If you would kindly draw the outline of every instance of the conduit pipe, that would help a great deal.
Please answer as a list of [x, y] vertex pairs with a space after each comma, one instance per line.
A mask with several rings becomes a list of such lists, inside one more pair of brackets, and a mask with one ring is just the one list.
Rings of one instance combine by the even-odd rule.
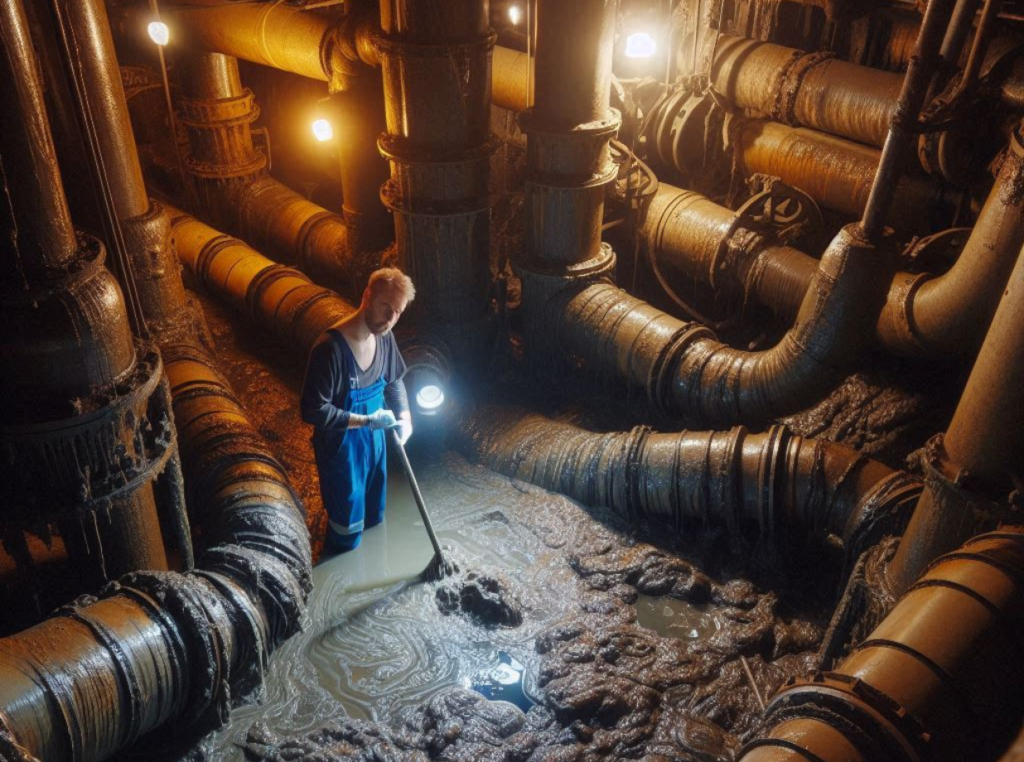
[[924, 461], [927, 486], [887, 575], [897, 593], [909, 585], [925, 565], [992, 520], [1014, 485], [1019, 490], [1024, 481], [1024, 408], [1021, 402], [1021, 391], [1024, 387], [1024, 344], [1020, 341], [1024, 328], [1024, 256], [1019, 256], [946, 434], [937, 435], [930, 443]]
[[[189, 40], [195, 47], [328, 82], [333, 93], [348, 88], [348, 76], [362, 68], [380, 66], [380, 56], [375, 42], [381, 31], [375, 24], [347, 26], [345, 22], [289, 5], [219, 2], [163, 10], [163, 20], [182, 31], [179, 38]], [[493, 88], [494, 105], [521, 112], [532, 102], [527, 55], [510, 49], [494, 47]]]
[[316, 285], [303, 273], [270, 260], [242, 241], [223, 234], [182, 211], [171, 208], [172, 229], [176, 238], [178, 254], [183, 265], [207, 289], [235, 309], [248, 315], [255, 324], [281, 338], [285, 343], [307, 354], [322, 333], [354, 311], [353, 307], [332, 291]]
[[920, 493], [920, 481], [904, 472], [897, 472], [846, 447], [793, 435], [784, 426], [772, 426], [763, 434], [751, 434], [742, 426], [728, 431], [660, 433], [643, 426], [622, 433], [594, 433], [515, 408], [485, 406], [474, 410], [465, 418], [456, 442], [465, 456], [503, 474], [566, 495], [586, 505], [608, 508], [626, 520], [646, 519], [671, 527], [681, 535], [687, 525], [698, 523], [724, 528], [734, 537], [756, 538], [775, 543], [778, 550], [795, 545], [798, 539], [821, 542], [839, 537], [849, 557], [856, 557], [882, 525], [890, 525], [909, 509]]
[[[6, 2], [0, 12], [0, 88], [8, 100], [0, 111], [0, 306], [4, 323], [0, 349], [4, 372], [0, 378], [0, 427], [3, 433], [1, 481], [9, 488], [5, 535], [14, 539], [26, 527], [44, 535], [48, 523], [60, 523], [69, 552], [85, 572], [104, 580], [137, 568], [166, 568], [167, 563], [156, 510], [156, 481], [175, 448], [164, 394], [159, 393], [161, 363], [153, 345], [132, 339], [122, 292], [104, 264], [105, 250], [99, 241], [72, 228], [45, 109], [38, 65], [21, 2]], [[15, 560], [21, 565], [31, 562], [23, 545], [13, 541]]]
[[740, 762], [921, 762], [960, 762], [967, 759], [991, 759], [1001, 752], [1020, 729], [1024, 664], [1019, 646], [1024, 633], [1024, 533], [1008, 529], [978, 536], [932, 564], [880, 624], [834, 672], [816, 672], [806, 679], [792, 680], [770, 701], [765, 715], [768, 732], [747, 744], [739, 758]]
[[107, 758], [143, 734], [169, 723], [200, 733], [223, 723], [230, 703], [246, 700], [260, 685], [268, 654], [298, 630], [303, 604], [311, 588], [311, 554], [303, 514], [285, 474], [206, 353], [195, 345], [164, 345], [192, 514], [203, 519], [205, 548], [193, 573], [137, 572], [123, 577], [99, 596], [65, 608], [41, 624], [0, 641], [0, 734], [6, 732], [32, 757], [49, 762], [93, 762]]
[[[1024, 138], [1019, 127], [1013, 136], [994, 185], [955, 266], [939, 277], [926, 273], [897, 273], [890, 283], [887, 299], [876, 324], [876, 338], [886, 350], [902, 355], [928, 357], [973, 353], [981, 339], [981, 332], [988, 326], [1024, 238]], [[722, 296], [756, 301], [772, 309], [783, 322], [793, 320], [814, 277], [817, 261], [797, 249], [772, 243], [771, 237], [750, 229], [731, 211], [698, 194], [662, 183], [648, 210], [642, 230], [650, 255], [663, 265], [668, 264], [686, 280], [706, 284]]]
[[894, 115], [903, 80], [903, 75], [848, 63], [825, 53], [808, 53], [778, 45], [727, 35], [720, 35], [711, 74], [713, 86], [732, 104], [750, 114], [795, 126], [804, 126], [877, 147], [882, 146]]
[[926, 13], [912, 66], [907, 74], [881, 160], [862, 225], [847, 225], [826, 249], [792, 327], [775, 347], [757, 354], [733, 349], [720, 343], [709, 329], [696, 323], [685, 324], [629, 296], [607, 283], [569, 287], [565, 276], [552, 297], [529, 303], [526, 272], [523, 278], [523, 308], [532, 311], [531, 340], [545, 343], [549, 355], [580, 361], [597, 373], [641, 392], [657, 407], [692, 420], [722, 424], [737, 422], [760, 423], [805, 408], [837, 383], [851, 359], [859, 356], [872, 337], [874, 322], [884, 302], [891, 240], [880, 225], [892, 206], [892, 192], [879, 187], [895, 182], [914, 140], [906, 122], [915, 120], [929, 82], [948, 13], [954, 0], [932, 0]]
[[490, 130], [491, 77], [489, 64], [496, 34], [490, 29], [487, 0], [451, 0], [440, 5], [432, 0], [386, 0], [380, 4], [381, 37], [377, 41], [381, 59], [387, 129], [377, 144], [382, 155], [390, 162], [391, 178], [381, 189], [381, 198], [393, 213], [398, 264], [417, 283], [417, 298], [410, 307], [412, 318], [430, 323], [452, 349], [460, 362], [478, 356], [487, 325], [490, 246], [490, 158], [499, 143]]
[[377, 257], [350, 246], [346, 222], [342, 217], [311, 202], [266, 174], [266, 156], [253, 145], [250, 125], [260, 114], [252, 91], [241, 86], [236, 59], [215, 53], [196, 53], [183, 63], [186, 96], [179, 99], [192, 150], [187, 164], [198, 191], [200, 211], [204, 217], [233, 232], [283, 262], [294, 264], [312, 277], [352, 296], [360, 294]]

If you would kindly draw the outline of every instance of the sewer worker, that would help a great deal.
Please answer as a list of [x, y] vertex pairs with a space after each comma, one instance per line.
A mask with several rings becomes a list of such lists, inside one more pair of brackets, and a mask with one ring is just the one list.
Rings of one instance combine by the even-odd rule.
[[396, 268], [384, 268], [371, 273], [358, 310], [322, 334], [310, 353], [301, 395], [301, 414], [304, 421], [315, 426], [312, 441], [320, 482], [321, 493], [329, 521], [325, 552], [334, 553], [350, 551], [359, 545], [363, 531], [379, 524], [384, 518], [386, 494], [386, 429], [397, 428], [403, 446], [413, 433], [407, 395], [403, 379], [406, 368], [391, 330], [416, 292], [410, 278]]

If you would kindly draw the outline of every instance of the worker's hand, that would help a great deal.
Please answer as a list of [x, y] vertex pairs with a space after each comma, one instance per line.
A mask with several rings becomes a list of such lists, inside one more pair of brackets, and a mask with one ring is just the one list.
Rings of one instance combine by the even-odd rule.
[[408, 412], [401, 414], [398, 420], [398, 437], [400, 444], [405, 445], [411, 436], [413, 431], [411, 416]]
[[367, 424], [369, 428], [373, 430], [384, 429], [395, 427], [398, 423], [394, 414], [391, 410], [385, 409], [380, 409], [367, 416]]

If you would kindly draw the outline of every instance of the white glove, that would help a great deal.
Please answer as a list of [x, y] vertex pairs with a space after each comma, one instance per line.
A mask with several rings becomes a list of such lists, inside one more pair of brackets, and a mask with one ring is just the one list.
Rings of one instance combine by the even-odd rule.
[[368, 415], [367, 426], [373, 430], [386, 429], [395, 427], [398, 423], [392, 411], [387, 409], [380, 409]]
[[412, 435], [413, 429], [411, 417], [407, 414], [398, 419], [398, 427], [399, 425], [398, 436], [399, 442], [404, 446]]

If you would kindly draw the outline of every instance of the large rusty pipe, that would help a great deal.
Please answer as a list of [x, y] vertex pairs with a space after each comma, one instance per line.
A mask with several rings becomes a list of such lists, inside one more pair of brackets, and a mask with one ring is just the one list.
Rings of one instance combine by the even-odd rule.
[[931, 456], [927, 463], [927, 488], [902, 539], [889, 573], [896, 591], [904, 590], [931, 560], [954, 547], [989, 518], [993, 505], [1004, 502], [1013, 484], [1020, 485], [1024, 476], [1024, 440], [1024, 410], [1020, 397], [1024, 382], [1024, 350], [1020, 339], [1024, 326], [1024, 256], [1019, 256], [948, 429], [931, 443]]
[[469, 458], [503, 474], [568, 496], [588, 506], [607, 508], [626, 519], [645, 518], [683, 533], [687, 524], [717, 525], [734, 536], [780, 542], [780, 547], [804, 541], [821, 543], [831, 536], [842, 539], [848, 556], [855, 557], [864, 548], [864, 528], [883, 517], [890, 519], [909, 508], [920, 493], [920, 482], [840, 445], [793, 436], [784, 426], [774, 426], [762, 434], [751, 434], [742, 426], [727, 431], [660, 433], [643, 426], [623, 433], [594, 433], [515, 408], [483, 406], [465, 415], [455, 445]]
[[[819, 132], [759, 119], [739, 119], [734, 134], [735, 156], [738, 168], [745, 177], [762, 174], [780, 178], [786, 183], [802, 190], [823, 207], [858, 218], [863, 215], [881, 155], [878, 149]], [[898, 179], [890, 224], [899, 231], [933, 230], [930, 217], [947, 220], [956, 200], [937, 183], [921, 175], [908, 174]]]
[[712, 70], [712, 82], [730, 103], [754, 116], [766, 117], [792, 125], [804, 126], [874, 146], [883, 146], [902, 85], [903, 75], [848, 63], [825, 54], [809, 53], [773, 44], [723, 34], [719, 39]]
[[[283, 262], [297, 266], [313, 278], [354, 297], [360, 294], [374, 259], [364, 251], [351, 250], [346, 220], [301, 196], [266, 173], [266, 157], [253, 144], [250, 125], [260, 113], [252, 91], [241, 87], [236, 58], [216, 53], [196, 53], [183, 64], [186, 95], [181, 101], [193, 151], [187, 163], [196, 180], [202, 216], [234, 233]], [[384, 210], [378, 200], [375, 207]]]
[[[334, 21], [327, 17], [311, 13], [300, 8], [277, 4], [218, 3], [165, 9], [162, 15], [165, 21], [193, 46], [301, 75], [309, 78], [330, 82], [348, 72], [333, 52], [343, 47], [353, 52], [345, 61], [354, 56], [366, 66], [379, 66], [380, 60], [372, 38], [380, 29], [356, 28], [354, 41], [337, 41]], [[532, 100], [528, 75], [529, 61], [525, 54], [506, 48], [494, 48], [493, 95], [495, 104], [518, 112], [526, 109]]]
[[0, 282], [6, 288], [25, 288], [45, 277], [62, 273], [78, 255], [78, 246], [64, 195], [53, 191], [61, 185], [56, 155], [43, 102], [43, 89], [35, 69], [36, 59], [21, 3], [7, 2], [0, 11], [2, 52], [0, 63], [0, 90], [4, 91], [6, 104], [0, 111], [0, 133], [3, 160], [0, 167], [4, 203], [0, 204], [0, 227], [6, 233], [0, 237]]
[[884, 265], [891, 253], [886, 251], [888, 239], [879, 246], [864, 240], [857, 225], [847, 225], [827, 249], [804, 296], [795, 323], [775, 347], [758, 353], [733, 349], [717, 341], [711, 330], [697, 323], [684, 323], [605, 283], [565, 288], [546, 300], [537, 324], [546, 327], [535, 339], [583, 361], [594, 372], [640, 392], [657, 407], [692, 420], [717, 424], [760, 423], [805, 408], [838, 383], [851, 359], [859, 355], [873, 337], [872, 327], [884, 300], [886, 275]]
[[1019, 645], [1024, 632], [1024, 533], [1007, 530], [978, 536], [928, 567], [879, 626], [833, 672], [816, 673], [806, 680], [791, 680], [771, 701], [766, 711], [767, 732], [745, 745], [739, 762], [873, 762], [879, 760], [952, 762], [995, 758], [1019, 730], [1022, 701], [1019, 687], [1024, 671]]
[[92, 762], [105, 759], [143, 734], [170, 721], [199, 733], [223, 723], [230, 701], [246, 700], [259, 687], [268, 654], [298, 629], [302, 607], [310, 588], [311, 558], [308, 535], [300, 507], [284, 473], [207, 354], [195, 345], [164, 345], [191, 505], [204, 524], [207, 547], [194, 572], [187, 574], [140, 572], [123, 577], [97, 600], [69, 607], [37, 626], [0, 641], [0, 724], [32, 757], [53, 762]]
[[[983, 336], [1024, 239], [1024, 151], [1018, 130], [1004, 159], [999, 174], [956, 264], [942, 276], [899, 272], [894, 275], [876, 325], [876, 339], [887, 350], [900, 355], [930, 357], [973, 353]], [[666, 264], [687, 281], [706, 284], [723, 296], [756, 301], [772, 309], [783, 322], [793, 320], [817, 268], [816, 260], [794, 248], [774, 244], [768, 239], [744, 229], [734, 213], [701, 195], [662, 183], [650, 206], [641, 231], [653, 258]]]
[[180, 210], [171, 209], [172, 225], [177, 242], [178, 254], [184, 266], [206, 288], [237, 310], [247, 314], [256, 324], [273, 333], [290, 345], [307, 354], [322, 333], [354, 310], [352, 306], [329, 290], [314, 284], [301, 272], [273, 262], [242, 241], [229, 237]]
[[51, 0], [63, 22], [61, 26], [67, 36], [68, 54], [74, 57], [79, 72], [83, 99], [90, 113], [102, 119], [102, 128], [95, 131], [104, 171], [110, 180], [109, 184], [117, 218], [122, 220], [143, 215], [148, 211], [149, 204], [141, 169], [134, 148], [135, 142], [116, 56], [105, 4], [96, 0]]
[[490, 129], [491, 76], [490, 63], [495, 36], [489, 25], [487, 0], [461, 0], [438, 4], [428, 0], [388, 0], [380, 4], [381, 37], [378, 42], [384, 88], [386, 131], [379, 140], [380, 153], [390, 162], [391, 176], [381, 190], [381, 198], [393, 212], [398, 263], [417, 284], [418, 297], [411, 307], [412, 316], [430, 320], [461, 361], [475, 355], [485, 334], [488, 299], [490, 232], [490, 157], [498, 144]]
[[0, 116], [0, 184], [4, 201], [0, 205], [0, 286], [4, 333], [0, 347], [5, 372], [0, 383], [0, 425], [3, 429], [3, 482], [10, 488], [11, 518], [26, 512], [23, 522], [63, 523], [72, 556], [87, 570], [106, 578], [137, 568], [166, 568], [167, 563], [157, 518], [153, 483], [171, 449], [152, 441], [160, 422], [159, 404], [153, 404], [154, 420], [148, 418], [149, 400], [158, 385], [161, 364], [152, 346], [134, 341], [129, 328], [125, 303], [119, 286], [105, 266], [101, 242], [72, 230], [42, 96], [38, 65], [21, 2], [9, 2], [0, 14], [0, 86], [12, 97]]

